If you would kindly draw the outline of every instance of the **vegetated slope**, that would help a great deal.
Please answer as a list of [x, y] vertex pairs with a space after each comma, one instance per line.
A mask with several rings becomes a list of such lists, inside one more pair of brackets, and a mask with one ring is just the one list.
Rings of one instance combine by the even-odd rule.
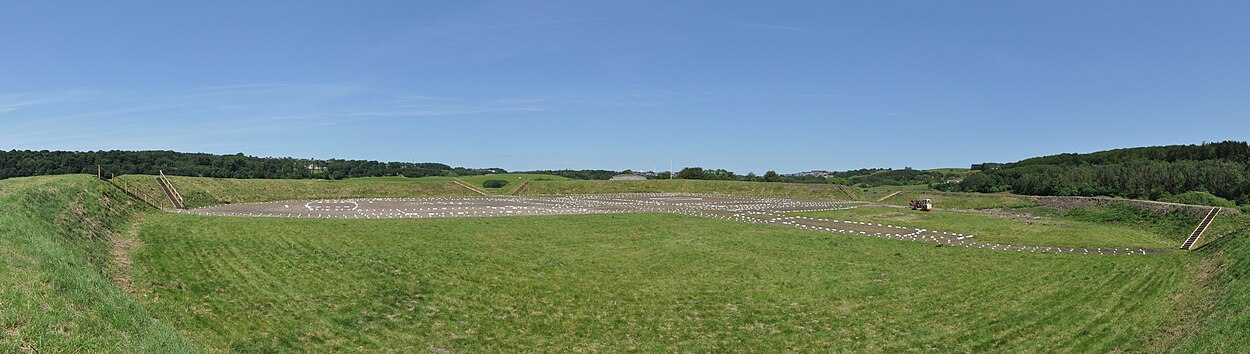
[[614, 215], [363, 221], [233, 218], [168, 215], [149, 219], [138, 232], [145, 245], [135, 255], [135, 285], [147, 305], [185, 333], [188, 339], [212, 351], [444, 351], [461, 352], [545, 350], [559, 352], [602, 350], [643, 351], [995, 352], [1066, 351], [1078, 352], [1165, 351], [1173, 345], [1183, 312], [1200, 292], [1193, 280], [1198, 258], [1181, 252], [1150, 256], [1095, 256], [1022, 253], [946, 247], [665, 214]]
[[345, 180], [345, 181], [362, 182], [404, 182], [435, 183], [450, 182], [457, 179], [479, 186], [485, 181], [490, 180], [503, 180], [507, 181], [511, 184], [526, 181], [570, 180], [569, 178], [561, 176], [542, 174], [510, 173], [498, 174], [456, 177], [440, 176], [434, 176], [415, 178], [393, 177], [371, 177]]
[[144, 213], [144, 206], [105, 183], [84, 175], [22, 178], [0, 181], [0, 266], [0, 348], [6, 352], [190, 352], [179, 334], [167, 325], [156, 321], [111, 281], [110, 276], [117, 274], [112, 259], [113, 244], [135, 216]]
[[[623, 193], [706, 193], [781, 197], [805, 199], [842, 200], [850, 200], [842, 186], [826, 184], [808, 184], [728, 181], [696, 180], [677, 180], [618, 181], [578, 180], [558, 181], [537, 181], [530, 183], [523, 195], [558, 194]], [[851, 188], [846, 189], [858, 197], [858, 192]]]
[[964, 191], [987, 192], [1004, 191], [1032, 195], [1108, 196], [1157, 200], [1188, 192], [1201, 191], [1243, 204], [1250, 203], [1250, 144], [1230, 141], [1200, 145], [1179, 145], [1112, 150], [1087, 154], [1065, 154], [1028, 159], [970, 175], [960, 183], [949, 187]]
[[[510, 194], [527, 181], [570, 180], [566, 177], [544, 174], [522, 173], [507, 173], [505, 174], [494, 174], [456, 177], [442, 176], [433, 176], [416, 178], [396, 177], [368, 177], [344, 180], [344, 182], [359, 182], [363, 183], [376, 182], [399, 183], [451, 183], [456, 180], [460, 180], [472, 185], [483, 188], [489, 193], [498, 194]], [[502, 180], [509, 183], [501, 188], [484, 188], [483, 183], [491, 180]]]
[[1179, 347], [1177, 352], [1235, 353], [1247, 351], [1250, 346], [1250, 311], [1250, 260], [1250, 234], [1246, 228], [1250, 223], [1250, 216], [1242, 215], [1223, 222], [1237, 226], [1236, 230], [1225, 232], [1216, 231], [1213, 236], [1222, 236], [1196, 252], [1207, 256], [1200, 269], [1200, 280], [1204, 286], [1212, 288], [1213, 295], [1202, 305], [1194, 309], [1202, 318], [1195, 326], [1197, 330], [1189, 335]]
[[[170, 181], [184, 198], [186, 206], [190, 208], [239, 203], [292, 200], [349, 198], [406, 198], [460, 196], [476, 196], [474, 192], [450, 182], [423, 183], [419, 182], [364, 179], [353, 179], [332, 181], [322, 180], [277, 180], [255, 179], [231, 179], [169, 176]], [[173, 207], [153, 176], [141, 175], [125, 175], [115, 179], [117, 183], [133, 193], [157, 206], [168, 209]]]

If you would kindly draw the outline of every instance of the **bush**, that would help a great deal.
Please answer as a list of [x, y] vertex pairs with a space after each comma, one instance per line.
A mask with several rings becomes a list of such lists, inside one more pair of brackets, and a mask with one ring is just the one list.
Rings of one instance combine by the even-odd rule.
[[1207, 192], [1195, 191], [1191, 191], [1171, 196], [1160, 198], [1160, 201], [1185, 204], [1215, 206], [1233, 208], [1238, 207], [1235, 203], [1231, 201], [1212, 194]]
[[503, 180], [487, 180], [483, 182], [482, 186], [486, 188], [501, 188], [507, 185], [510, 182]]

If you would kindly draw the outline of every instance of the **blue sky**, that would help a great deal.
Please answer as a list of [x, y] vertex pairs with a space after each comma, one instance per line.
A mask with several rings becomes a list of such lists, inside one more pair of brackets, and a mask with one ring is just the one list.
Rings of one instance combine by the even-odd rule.
[[0, 2], [0, 149], [152, 149], [275, 156], [441, 162], [463, 166], [526, 169], [582, 168], [664, 170], [670, 164], [759, 172], [876, 167], [962, 167], [982, 161], [1012, 161], [1033, 156], [1121, 147], [1250, 139], [1250, 1], [838, 1], [657, 1], [400, 1]]

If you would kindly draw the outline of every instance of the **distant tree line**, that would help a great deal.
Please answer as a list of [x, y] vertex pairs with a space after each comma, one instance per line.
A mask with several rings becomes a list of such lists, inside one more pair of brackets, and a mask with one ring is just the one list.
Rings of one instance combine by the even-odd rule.
[[566, 169], [562, 170], [539, 170], [519, 172], [517, 173], [543, 174], [547, 174], [561, 176], [573, 179], [586, 180], [607, 180], [616, 175], [622, 173], [618, 171], [602, 170], [595, 170], [591, 169], [585, 170], [571, 170]]
[[226, 155], [164, 151], [101, 151], [81, 152], [12, 150], [0, 152], [0, 179], [15, 177], [80, 173], [95, 174], [99, 165], [106, 173], [120, 174], [155, 174], [161, 171], [168, 175], [229, 178], [290, 179], [335, 179], [402, 175], [408, 177], [480, 175], [490, 173], [507, 173], [502, 168], [476, 169], [451, 166], [439, 163], [382, 162], [363, 160], [276, 158], [246, 156], [242, 154]]
[[961, 178], [959, 174], [933, 170], [916, 170], [909, 167], [902, 169], [873, 169], [832, 173], [837, 178], [844, 178], [848, 184], [860, 185], [866, 187], [870, 187], [890, 185], [909, 185], [940, 184]]
[[[675, 177], [681, 179], [712, 180], [729, 180], [763, 182], [804, 183], [858, 185], [869, 187], [884, 185], [940, 184], [959, 178], [961, 174], [941, 171], [916, 170], [908, 168], [898, 170], [879, 168], [833, 172], [829, 172], [824, 175], [781, 175], [774, 171], [768, 171], [761, 176], [752, 172], [745, 175], [738, 175], [731, 171], [720, 169], [707, 169], [699, 167], [686, 167], [676, 173]], [[659, 173], [654, 178], [665, 179], [669, 177], [667, 173]]]
[[1015, 163], [1003, 164], [999, 169], [987, 169], [969, 176], [958, 183], [945, 186], [948, 190], [978, 192], [995, 192], [1006, 191], [1030, 195], [1105, 196], [1160, 200], [1190, 192], [1204, 192], [1243, 204], [1250, 203], [1250, 146], [1245, 142], [1226, 141], [1199, 145], [1180, 145], [1112, 150], [1087, 154], [1065, 154], [1027, 159]]

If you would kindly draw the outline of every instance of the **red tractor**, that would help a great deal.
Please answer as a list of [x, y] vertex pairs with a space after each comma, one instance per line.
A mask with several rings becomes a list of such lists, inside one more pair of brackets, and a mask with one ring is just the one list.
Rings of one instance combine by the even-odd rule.
[[924, 199], [922, 200], [910, 200], [909, 203], [910, 208], [913, 210], [931, 211], [933, 207], [932, 199]]

